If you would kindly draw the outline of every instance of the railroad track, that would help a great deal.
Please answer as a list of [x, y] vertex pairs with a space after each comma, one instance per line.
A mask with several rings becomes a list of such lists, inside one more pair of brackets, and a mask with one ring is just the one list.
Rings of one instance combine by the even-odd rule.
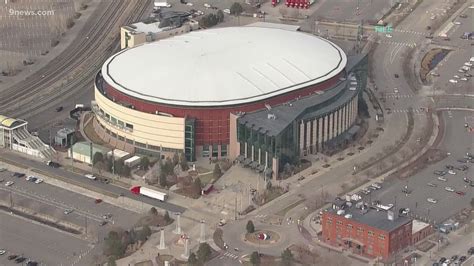
[[121, 20], [123, 20], [122, 16], [131, 5], [131, 11], [126, 13], [132, 14], [120, 24], [128, 24], [143, 17], [151, 1], [132, 1], [122, 0], [120, 1], [103, 1], [93, 15], [95, 15], [102, 9], [108, 10], [102, 13], [100, 18], [96, 20], [90, 20], [76, 38], [76, 42], [34, 75], [13, 86], [3, 93], [0, 103], [0, 113], [14, 117], [29, 118], [50, 107], [53, 103], [64, 100], [75, 95], [79, 90], [92, 88], [95, 75], [100, 68], [102, 63], [118, 49], [118, 34], [114, 29]]

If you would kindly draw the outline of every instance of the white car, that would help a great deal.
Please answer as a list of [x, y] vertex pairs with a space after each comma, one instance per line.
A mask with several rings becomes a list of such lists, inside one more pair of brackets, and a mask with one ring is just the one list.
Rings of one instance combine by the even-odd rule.
[[187, 6], [193, 6], [193, 3], [187, 2], [189, 3], [186, 3]]
[[437, 202], [437, 200], [432, 198], [428, 198], [427, 201], [431, 203], [436, 204]]
[[461, 25], [461, 22], [457, 21], [453, 22], [454, 25]]
[[449, 82], [454, 84], [458, 83], [458, 81], [454, 79], [450, 79]]
[[451, 187], [445, 187], [445, 190], [450, 192], [454, 192], [455, 190]]
[[447, 181], [447, 179], [441, 176], [437, 177], [438, 180], [445, 182]]
[[230, 9], [223, 9], [223, 12], [227, 14], [230, 14], [230, 12], [231, 14]]
[[456, 175], [456, 172], [452, 170], [449, 170], [448, 173], [452, 175]]
[[25, 178], [27, 182], [28, 181], [29, 181], [35, 177], [33, 176], [28, 176]]
[[379, 184], [381, 183], [373, 183], [372, 186], [378, 188], [376, 189], [380, 189], [383, 187]]
[[458, 79], [461, 77], [458, 75], [454, 75], [453, 78]]
[[384, 35], [388, 38], [392, 38], [393, 36], [390, 34], [389, 34]]
[[10, 186], [14, 184], [14, 182], [13, 181], [9, 181], [5, 183], [5, 186], [9, 187]]
[[467, 71], [465, 70], [461, 68], [462, 69], [458, 69], [458, 72], [460, 73], [464, 73]]
[[38, 178], [35, 182], [35, 184], [39, 184], [43, 182], [45, 180]]
[[0, 250], [0, 255], [4, 255], [6, 252], [6, 250], [2, 250], [4, 249]]
[[88, 179], [95, 180], [98, 178], [91, 174], [86, 174], [85, 177], [89, 178]]
[[207, 3], [206, 4], [205, 2], [203, 6], [207, 8], [211, 8], [211, 5]]
[[65, 211], [64, 209], [64, 214], [67, 214], [65, 215], [72, 213], [73, 211], [73, 209], [66, 209]]
[[468, 62], [467, 62], [463, 64], [466, 66], [471, 67], [474, 65], [472, 63]]
[[395, 88], [393, 89], [394, 93], [399, 93], [399, 92], [398, 88]]
[[469, 78], [464, 77], [460, 79], [462, 81], [466, 81], [467, 83], [468, 79]]

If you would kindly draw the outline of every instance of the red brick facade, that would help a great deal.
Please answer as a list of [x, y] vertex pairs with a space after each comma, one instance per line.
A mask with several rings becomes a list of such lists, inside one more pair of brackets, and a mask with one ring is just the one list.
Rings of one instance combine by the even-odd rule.
[[337, 83], [342, 73], [342, 72], [334, 77], [321, 83], [261, 101], [239, 105], [224, 107], [198, 107], [176, 106], [155, 103], [132, 97], [121, 92], [104, 82], [104, 88], [108, 96], [116, 101], [131, 104], [137, 110], [149, 113], [154, 113], [157, 111], [170, 114], [177, 117], [188, 117], [196, 119], [196, 140], [195, 145], [199, 146], [207, 144], [229, 144], [229, 114], [232, 112], [242, 111], [247, 112], [259, 110], [265, 108], [265, 104], [275, 105], [284, 103], [299, 97], [307, 96], [319, 91], [329, 89]]
[[365, 224], [360, 223], [352, 219], [341, 216], [331, 212], [324, 212], [321, 220], [322, 228], [322, 241], [333, 246], [339, 247], [350, 250], [355, 254], [371, 257], [380, 257], [384, 260], [388, 260], [393, 254], [400, 251], [411, 244], [412, 238], [412, 221], [409, 221], [390, 232], [378, 229]]

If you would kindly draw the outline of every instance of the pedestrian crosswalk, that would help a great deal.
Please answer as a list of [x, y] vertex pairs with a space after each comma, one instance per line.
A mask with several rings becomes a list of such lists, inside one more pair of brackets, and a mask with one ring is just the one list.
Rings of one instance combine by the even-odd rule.
[[267, 214], [258, 214], [260, 215], [256, 215], [255, 218], [263, 218], [267, 217]]
[[391, 94], [387, 94], [386, 93], [385, 98], [410, 98], [415, 96], [411, 94], [402, 94], [404, 95], [400, 94], [390, 93]]
[[411, 110], [415, 114], [421, 114], [419, 115], [426, 113], [426, 110], [425, 110], [421, 108], [420, 109], [394, 109], [390, 110], [389, 114], [390, 113], [407, 113]]
[[412, 47], [410, 48], [416, 47], [416, 43], [403, 42], [389, 41], [384, 40], [380, 40], [376, 42], [379, 44], [385, 44], [390, 45], [401, 46]]
[[424, 32], [421, 32], [409, 30], [398, 29], [394, 29], [394, 32], [404, 33], [406, 34], [421, 35], [428, 35]]
[[240, 257], [239, 256], [230, 252], [226, 252], [220, 256], [219, 259], [221, 259], [221, 260], [226, 258], [227, 257], [231, 259], [236, 260]]

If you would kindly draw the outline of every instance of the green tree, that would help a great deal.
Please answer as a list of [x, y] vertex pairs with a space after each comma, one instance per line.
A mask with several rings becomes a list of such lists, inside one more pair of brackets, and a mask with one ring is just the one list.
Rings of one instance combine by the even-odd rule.
[[118, 265], [116, 263], [116, 257], [114, 256], [110, 256], [107, 261], [107, 266], [114, 266]]
[[231, 14], [236, 16], [240, 15], [243, 11], [243, 8], [241, 4], [237, 2], [235, 2], [231, 5], [230, 10], [230, 12]]
[[162, 171], [161, 170], [159, 177], [159, 182], [160, 186], [164, 188], [165, 187], [167, 186], [167, 175]]
[[218, 178], [222, 176], [222, 172], [220, 167], [218, 163], [216, 163], [213, 171], [213, 176], [214, 178]]
[[181, 170], [184, 171], [188, 170], [189, 169], [188, 164], [186, 157], [184, 153], [180, 153], [180, 162]]
[[114, 231], [110, 231], [108, 235], [105, 239], [105, 245], [104, 254], [110, 256], [120, 257], [124, 254], [125, 250], [125, 248], [122, 243], [121, 241], [121, 237], [118, 232]]
[[255, 227], [252, 221], [250, 220], [249, 220], [246, 226], [247, 233], [254, 233], [255, 231]]
[[171, 220], [171, 218], [168, 211], [166, 211], [164, 215], [164, 219], [166, 223], [169, 223]]
[[103, 161], [104, 160], [104, 156], [103, 155], [101, 152], [96, 152], [93, 157], [93, 164], [94, 166], [98, 163]]
[[188, 263], [189, 265], [193, 265], [193, 266], [198, 264], [198, 261], [196, 256], [194, 252], [191, 252], [188, 258]]
[[258, 252], [256, 251], [252, 252], [252, 253], [250, 257], [250, 263], [253, 265], [259, 265], [260, 263], [260, 256]]
[[287, 248], [282, 252], [281, 256], [282, 262], [283, 265], [287, 266], [291, 265], [291, 264], [293, 260], [293, 255], [291, 251]]
[[158, 214], [158, 212], [156, 208], [155, 207], [151, 207], [149, 211], [149, 214], [153, 216], [157, 216]]
[[146, 157], [142, 157], [140, 163], [141, 166], [143, 170], [148, 170], [150, 163], [150, 162], [149, 158], [145, 156]]
[[172, 159], [173, 166], [176, 166], [179, 162], [179, 156], [178, 152], [175, 152]]
[[148, 225], [144, 225], [142, 229], [143, 233], [146, 237], [149, 237], [152, 233], [151, 229]]
[[218, 19], [216, 15], [212, 13], [208, 15], [209, 20], [209, 24], [211, 27], [217, 25], [218, 21]]
[[199, 177], [197, 177], [194, 181], [192, 185], [192, 190], [193, 194], [197, 196], [201, 194], [202, 186], [202, 185], [201, 181]]
[[216, 16], [219, 24], [220, 23], [224, 21], [224, 14], [222, 10], [218, 10], [216, 14]]
[[197, 254], [199, 261], [204, 262], [206, 262], [210, 257], [211, 253], [211, 249], [209, 245], [210, 244], [205, 243], [201, 243], [198, 248]]

